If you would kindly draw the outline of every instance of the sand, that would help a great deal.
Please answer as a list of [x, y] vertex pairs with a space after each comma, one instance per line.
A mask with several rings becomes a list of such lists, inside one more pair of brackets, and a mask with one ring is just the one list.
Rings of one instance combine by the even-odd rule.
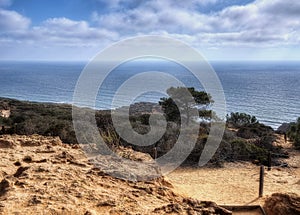
[[[111, 169], [111, 165], [120, 167], [115, 171], [126, 173], [129, 168], [133, 170], [135, 166], [125, 166], [126, 163], [115, 163], [119, 160], [106, 157], [102, 158], [103, 163], [100, 167], [96, 167], [89, 162], [81, 149], [78, 145], [67, 145], [62, 143], [59, 138], [48, 137], [44, 137], [37, 135], [28, 136], [8, 135], [0, 136], [0, 214], [6, 215], [15, 214], [29, 215], [33, 214], [38, 215], [57, 215], [61, 214], [66, 215], [86, 215], [109, 214], [113, 215], [156, 214], [221, 214], [226, 215], [231, 213], [212, 202], [203, 202], [195, 199], [185, 198], [177, 194], [172, 191], [172, 185], [162, 177], [154, 180], [142, 182], [134, 182], [115, 178], [103, 171], [103, 169]], [[135, 152], [129, 149], [121, 151], [130, 157], [141, 161], [147, 168], [139, 170], [148, 172], [152, 166], [148, 161], [153, 161], [149, 155]]]
[[291, 154], [289, 159], [283, 159], [290, 167], [274, 167], [269, 171], [265, 170], [264, 194], [262, 198], [258, 198], [259, 186], [259, 175], [260, 167], [248, 162], [226, 163], [224, 168], [218, 168], [214, 169], [208, 168], [179, 168], [167, 176], [168, 180], [174, 185], [174, 191], [186, 196], [204, 200], [210, 200], [215, 202], [220, 205], [264, 205], [264, 200], [272, 194], [277, 192], [281, 193], [292, 192], [300, 195], [300, 152], [293, 149], [291, 143], [285, 143], [282, 136], [278, 135], [275, 143], [280, 145]]
[[[258, 198], [258, 192], [259, 166], [244, 162], [225, 164], [225, 168], [214, 169], [208, 168], [195, 169], [191, 168], [180, 168], [167, 176], [167, 180], [160, 178], [156, 180], [144, 182], [132, 182], [115, 178], [104, 173], [100, 168], [96, 168], [89, 162], [80, 148], [76, 145], [72, 146], [63, 144], [59, 138], [45, 137], [36, 135], [30, 136], [7, 135], [0, 137], [0, 214], [135, 214], [163, 214], [167, 213], [174, 214], [202, 214], [205, 210], [210, 214], [215, 214], [222, 210], [224, 214], [229, 214], [214, 203], [205, 201], [212, 201], [220, 205], [263, 205], [265, 199], [272, 194], [278, 192], [282, 193], [291, 192], [300, 195], [300, 170], [299, 166], [300, 152], [292, 149], [290, 144], [285, 144], [280, 136], [276, 144], [280, 144], [290, 152], [291, 158], [284, 160], [291, 166], [287, 168], [277, 167], [265, 172], [264, 198]], [[144, 162], [149, 161], [142, 156], [132, 151], [136, 157]]]

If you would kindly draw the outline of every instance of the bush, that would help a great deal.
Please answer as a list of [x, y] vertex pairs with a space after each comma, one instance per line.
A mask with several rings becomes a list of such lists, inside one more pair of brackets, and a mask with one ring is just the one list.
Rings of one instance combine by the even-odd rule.
[[5, 103], [5, 107], [11, 110], [11, 115], [9, 118], [1, 120], [1, 124], [5, 125], [7, 128], [5, 132], [10, 134], [14, 133], [24, 135], [38, 134], [46, 136], [59, 136], [62, 141], [66, 143], [77, 143], [73, 127], [72, 120], [72, 106], [64, 104], [56, 104], [44, 103], [28, 102], [20, 101], [12, 99], [0, 99], [0, 106]]
[[288, 130], [287, 135], [291, 141], [293, 141], [294, 144], [296, 148], [300, 149], [300, 116], [295, 123], [291, 123], [290, 129]]
[[260, 147], [252, 143], [248, 143], [244, 140], [240, 140], [238, 139], [231, 142], [231, 146], [232, 152], [231, 156], [229, 156], [229, 159], [236, 160], [258, 160], [262, 163], [266, 163], [267, 162], [268, 154], [268, 150], [262, 147]]
[[258, 123], [258, 121], [255, 116], [248, 115], [250, 114], [235, 112], [237, 113], [231, 113], [229, 117], [229, 115], [227, 115], [227, 123], [231, 124], [234, 127], [239, 128], [241, 127], [250, 125]]
[[[0, 106], [3, 101], [6, 107], [11, 108], [11, 115], [8, 119], [0, 117], [0, 123], [6, 127], [5, 132], [28, 135], [33, 134], [38, 134], [46, 136], [59, 136], [64, 143], [77, 143], [72, 121], [72, 106], [68, 105], [25, 102], [9, 99], [0, 99]], [[239, 113], [234, 113], [227, 117], [228, 122], [238, 127], [238, 131], [234, 130], [225, 130], [224, 136], [219, 148], [210, 163], [220, 163], [224, 161], [247, 160], [257, 159], [264, 163], [267, 155], [269, 151], [273, 152], [280, 153], [272, 144], [274, 137], [274, 132], [272, 128], [259, 123], [256, 118], [247, 114]], [[130, 146], [135, 150], [147, 153], [153, 153], [153, 147], [157, 147], [157, 153], [159, 157], [169, 152], [174, 146], [182, 132], [180, 124], [168, 120], [166, 132], [154, 145], [144, 146], [134, 145], [125, 141], [116, 132], [112, 123], [111, 115], [111, 111], [107, 110], [95, 111], [95, 117], [98, 129], [91, 131], [89, 122], [93, 119], [83, 120], [78, 129], [79, 135], [84, 137], [80, 143], [95, 143], [98, 141], [94, 139], [94, 132], [100, 132], [105, 143], [111, 148], [118, 146]], [[199, 133], [195, 147], [185, 162], [191, 164], [197, 164], [201, 154], [205, 145], [210, 132], [210, 123], [200, 123]], [[138, 133], [145, 134], [151, 131], [149, 123], [149, 114], [130, 114], [130, 120], [132, 128]], [[300, 117], [296, 123], [293, 123], [289, 132], [289, 138], [294, 141], [296, 146], [300, 146]], [[206, 117], [212, 113], [208, 110], [204, 110], [201, 116]], [[187, 131], [187, 138], [195, 137], [196, 133]], [[181, 149], [185, 151], [185, 144]], [[83, 111], [87, 109], [79, 109]]]
[[257, 138], [265, 136], [273, 135], [274, 132], [272, 128], [268, 126], [263, 125], [265, 124], [255, 123], [257, 124], [251, 124], [245, 125], [239, 128], [237, 132], [237, 136], [243, 138], [248, 139]]

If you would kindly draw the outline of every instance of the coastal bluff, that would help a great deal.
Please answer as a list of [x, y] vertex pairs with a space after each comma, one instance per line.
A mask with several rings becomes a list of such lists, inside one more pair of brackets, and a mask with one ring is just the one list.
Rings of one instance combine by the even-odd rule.
[[[36, 135], [27, 136], [13, 135], [1, 135], [0, 141], [0, 214], [83, 214], [87, 215], [94, 214], [210, 214], [219, 214], [224, 215], [231, 214], [231, 212], [210, 201], [202, 201], [184, 197], [173, 192], [172, 188], [172, 184], [162, 177], [150, 181], [140, 182], [132, 182], [125, 180], [115, 178], [103, 172], [100, 167], [96, 167], [89, 162], [81, 148], [77, 145], [69, 145], [65, 144], [57, 137], [47, 137]], [[128, 158], [133, 157], [143, 159], [152, 159], [147, 154], [137, 153], [130, 149], [126, 149], [129, 154]]]

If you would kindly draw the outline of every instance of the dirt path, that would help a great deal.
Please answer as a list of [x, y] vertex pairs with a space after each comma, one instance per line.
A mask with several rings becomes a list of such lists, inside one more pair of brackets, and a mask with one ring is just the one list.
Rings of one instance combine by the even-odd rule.
[[292, 149], [290, 143], [284, 143], [283, 137], [278, 136], [276, 143], [282, 145], [290, 154], [290, 158], [283, 160], [291, 167], [273, 167], [271, 171], [265, 171], [265, 175], [264, 198], [258, 198], [259, 180], [259, 166], [244, 162], [238, 163], [229, 163], [225, 164], [225, 168], [216, 169], [204, 168], [181, 168], [168, 175], [168, 178], [174, 186], [175, 191], [187, 196], [203, 200], [210, 200], [222, 205], [248, 205], [259, 204], [263, 205], [264, 199], [273, 193], [280, 192], [293, 192], [300, 195], [300, 152]]

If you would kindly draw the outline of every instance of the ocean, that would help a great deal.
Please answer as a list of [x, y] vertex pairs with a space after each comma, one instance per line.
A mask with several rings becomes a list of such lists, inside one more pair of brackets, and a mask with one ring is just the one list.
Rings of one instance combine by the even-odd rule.
[[[226, 100], [226, 109], [228, 113], [233, 112], [244, 112], [256, 116], [259, 121], [276, 129], [280, 125], [285, 122], [295, 121], [297, 117], [300, 117], [300, 62], [211, 62], [212, 66], [219, 78], [223, 87]], [[72, 103], [74, 90], [78, 79], [86, 63], [82, 62], [0, 62], [0, 73], [1, 77], [0, 86], [0, 97], [12, 98], [29, 101], [61, 103]], [[107, 109], [111, 108], [111, 104], [115, 91], [129, 78], [141, 72], [152, 71], [161, 71], [169, 74], [181, 81], [188, 87], [194, 87], [199, 90], [203, 90], [202, 86], [196, 78], [184, 67], [173, 62], [165, 61], [133, 61], [119, 66], [110, 73], [101, 86], [97, 97], [96, 104], [96, 109]], [[165, 95], [154, 92], [147, 92], [138, 97], [135, 101], [157, 102]], [[145, 83], [141, 82], [132, 87], [137, 88]]]

